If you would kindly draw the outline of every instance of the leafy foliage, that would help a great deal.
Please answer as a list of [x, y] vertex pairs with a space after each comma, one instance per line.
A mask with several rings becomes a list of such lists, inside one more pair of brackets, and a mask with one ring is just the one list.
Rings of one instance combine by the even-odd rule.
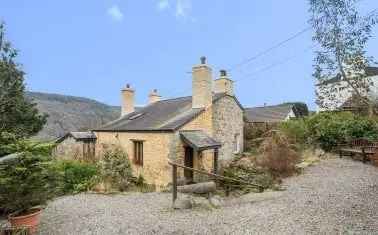
[[311, 138], [307, 124], [307, 118], [302, 118], [304, 119], [298, 119], [290, 120], [280, 123], [279, 128], [282, 132], [286, 134], [286, 135], [289, 139], [291, 143], [295, 143], [303, 145], [311, 143], [310, 142], [310, 136]]
[[331, 112], [322, 112], [301, 120], [291, 120], [281, 124], [280, 129], [289, 136], [290, 139], [297, 143], [306, 144], [312, 144], [319, 145], [325, 150], [330, 150], [337, 144], [346, 142], [358, 138], [365, 138], [370, 140], [374, 140], [378, 139], [378, 123], [373, 119], [357, 115], [347, 112], [339, 112], [335, 113]]
[[125, 191], [129, 187], [131, 183], [135, 182], [135, 179], [132, 174], [132, 170], [130, 161], [127, 154], [122, 149], [117, 147], [118, 148], [112, 148], [105, 151], [100, 164], [101, 166], [102, 176], [106, 183], [110, 183], [112, 187], [116, 189], [121, 191]]
[[310, 22], [315, 32], [313, 39], [320, 46], [320, 50], [316, 51], [314, 76], [321, 85], [328, 80], [335, 77], [344, 81], [341, 87], [336, 88], [336, 83], [329, 84], [326, 86], [320, 86], [317, 103], [323, 108], [332, 108], [338, 100], [337, 91], [334, 89], [343, 89], [347, 88], [360, 98], [363, 102], [369, 102], [367, 95], [371, 82], [367, 77], [366, 69], [374, 60], [370, 57], [366, 56], [365, 48], [368, 41], [371, 37], [371, 32], [373, 27], [376, 23], [376, 15], [372, 13], [365, 17], [361, 17], [356, 10], [356, 2], [359, 0], [309, 0], [311, 17]]
[[3, 135], [8, 135], [10, 139], [7, 144], [1, 145], [0, 148], [0, 157], [2, 153], [4, 155], [14, 153], [28, 152], [37, 155], [42, 155], [46, 156], [51, 155], [52, 150], [55, 146], [55, 143], [47, 142], [42, 142], [29, 140], [12, 138], [12, 137], [13, 136], [8, 133], [3, 133]]
[[1, 161], [0, 164], [0, 204], [3, 209], [8, 212], [25, 212], [34, 207], [46, 204], [47, 201], [58, 194], [60, 178], [52, 163], [51, 157], [47, 156], [39, 156], [26, 152], [25, 152], [10, 159]]
[[19, 139], [32, 136], [41, 130], [46, 121], [46, 116], [39, 114], [37, 109], [34, 104], [25, 99], [24, 73], [16, 62], [17, 52], [5, 38], [5, 31], [4, 24], [0, 22], [0, 102], [0, 145], [6, 144], [13, 139]]
[[63, 177], [62, 184], [62, 193], [66, 194], [69, 193], [77, 193], [89, 190], [98, 182], [99, 170], [97, 166], [92, 164], [80, 162], [72, 160], [59, 160], [54, 163], [56, 168], [60, 173]]

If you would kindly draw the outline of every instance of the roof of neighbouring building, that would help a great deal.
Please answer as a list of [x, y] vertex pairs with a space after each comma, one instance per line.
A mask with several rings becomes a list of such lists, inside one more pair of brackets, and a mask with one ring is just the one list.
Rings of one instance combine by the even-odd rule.
[[[162, 100], [144, 107], [132, 113], [126, 115], [99, 128], [93, 131], [173, 131], [187, 123], [199, 115], [205, 109], [201, 108], [196, 109], [192, 108], [192, 97], [190, 96], [172, 99]], [[228, 96], [226, 93], [217, 93], [213, 95], [213, 103], [223, 97]], [[243, 108], [234, 96], [229, 96], [234, 98], [238, 105]]]
[[219, 148], [221, 145], [221, 143], [215, 140], [211, 137], [202, 131], [198, 130], [193, 130], [195, 131], [180, 131], [180, 135], [184, 142], [193, 148], [199, 151], [210, 149]]
[[54, 141], [58, 143], [62, 141], [68, 137], [72, 137], [76, 140], [92, 140], [97, 139], [96, 134], [90, 131], [86, 131], [88, 132], [69, 132], [63, 136]]
[[[336, 76], [322, 82], [316, 85], [326, 85], [336, 83], [342, 81], [342, 76], [339, 74], [336, 75]], [[378, 67], [369, 66], [368, 68], [367, 66], [365, 72], [367, 76], [377, 76], [378, 74]]]
[[264, 123], [268, 123], [281, 122], [285, 120], [288, 116], [291, 111], [293, 111], [295, 115], [296, 114], [295, 110], [293, 110], [295, 105], [293, 104], [279, 104], [281, 105], [267, 106], [260, 107], [246, 108], [245, 111], [245, 117], [247, 122]]

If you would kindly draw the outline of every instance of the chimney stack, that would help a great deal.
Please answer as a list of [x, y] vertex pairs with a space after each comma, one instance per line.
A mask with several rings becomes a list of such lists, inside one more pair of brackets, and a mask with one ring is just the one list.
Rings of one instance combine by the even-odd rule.
[[149, 95], [149, 104], [151, 104], [157, 102], [161, 100], [161, 96], [158, 94], [157, 89], [154, 89], [154, 91], [153, 89]]
[[206, 57], [202, 57], [200, 58], [201, 64], [197, 65], [192, 68], [192, 108], [204, 108], [208, 107], [212, 105], [212, 71], [210, 67], [206, 64]]
[[127, 115], [128, 114], [134, 112], [134, 91], [130, 86], [128, 83], [124, 89], [122, 89], [121, 94], [122, 103], [121, 116]]
[[215, 80], [215, 84], [214, 91], [216, 93], [226, 93], [227, 95], [234, 96], [233, 85], [233, 81], [228, 77], [227, 72], [226, 70], [220, 70], [220, 76], [219, 78]]

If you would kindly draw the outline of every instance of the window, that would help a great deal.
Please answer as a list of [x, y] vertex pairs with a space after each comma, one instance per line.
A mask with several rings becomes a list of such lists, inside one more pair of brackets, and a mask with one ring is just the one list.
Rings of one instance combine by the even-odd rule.
[[239, 134], [235, 134], [234, 137], [234, 153], [239, 153], [240, 151], [240, 134], [238, 133]]
[[133, 140], [134, 146], [134, 152], [133, 161], [136, 165], [143, 166], [143, 141], [135, 140], [134, 142]]

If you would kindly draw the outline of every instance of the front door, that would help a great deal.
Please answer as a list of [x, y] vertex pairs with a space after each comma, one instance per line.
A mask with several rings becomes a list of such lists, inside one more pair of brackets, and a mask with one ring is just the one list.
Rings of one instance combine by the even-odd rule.
[[[185, 158], [184, 165], [187, 167], [193, 168], [193, 148], [189, 147], [185, 147]], [[188, 183], [192, 183], [193, 181], [193, 171], [192, 171], [185, 169], [184, 170], [184, 176]]]

